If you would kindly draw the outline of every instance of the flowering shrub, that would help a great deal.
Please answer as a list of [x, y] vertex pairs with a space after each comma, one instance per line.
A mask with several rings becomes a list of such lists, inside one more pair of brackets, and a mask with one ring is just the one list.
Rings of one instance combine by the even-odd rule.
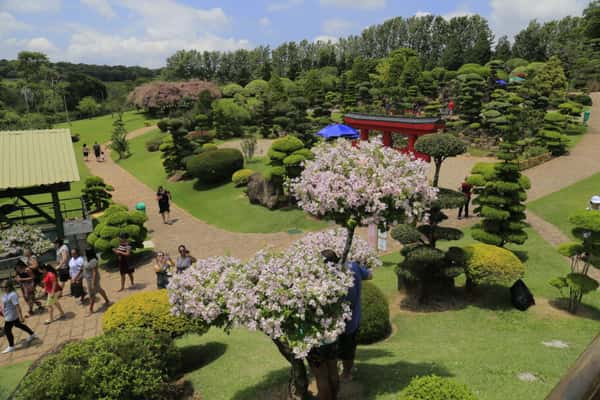
[[436, 190], [428, 182], [428, 164], [423, 161], [413, 159], [394, 150], [375, 143], [361, 143], [359, 147], [354, 147], [347, 140], [340, 140], [333, 144], [326, 143], [313, 148], [314, 160], [306, 161], [304, 170], [299, 178], [292, 181], [291, 188], [301, 208], [313, 215], [335, 220], [339, 224], [345, 225], [349, 217], [354, 217], [360, 225], [377, 224], [402, 219], [403, 215], [412, 218], [418, 218], [422, 216], [428, 203], [436, 197]]
[[[325, 231], [315, 232], [305, 236], [294, 244], [299, 245], [313, 247], [321, 251], [327, 249], [333, 250], [339, 255], [343, 251], [347, 236], [347, 231], [343, 229], [338, 228]], [[364, 239], [355, 238], [348, 257], [349, 261], [355, 261], [368, 268], [374, 268], [379, 267], [383, 264], [370, 245]]]
[[[233, 258], [220, 257], [201, 260], [194, 266], [173, 277], [169, 286], [170, 299], [175, 315], [183, 314], [203, 320], [206, 324], [228, 328], [235, 325], [262, 331], [274, 340], [284, 343], [298, 359], [305, 358], [313, 347], [333, 341], [343, 332], [347, 320], [351, 317], [349, 305], [342, 300], [353, 283], [352, 273], [339, 265], [325, 264], [320, 252], [328, 247], [338, 252], [343, 248], [346, 237], [342, 229], [310, 234], [291, 245], [287, 250], [279, 253], [260, 252], [246, 264]], [[350, 258], [370, 267], [380, 266], [380, 262], [366, 242], [358, 239], [351, 249]]]
[[20, 254], [25, 248], [30, 248], [34, 254], [42, 254], [52, 249], [53, 245], [45, 236], [40, 229], [27, 225], [13, 225], [7, 229], [0, 231], [0, 246], [1, 252], [8, 256]]

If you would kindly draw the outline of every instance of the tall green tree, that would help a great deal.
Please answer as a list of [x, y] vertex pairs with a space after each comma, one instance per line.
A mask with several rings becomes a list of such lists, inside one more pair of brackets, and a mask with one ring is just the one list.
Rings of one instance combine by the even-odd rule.
[[129, 143], [127, 137], [127, 131], [124, 124], [122, 117], [122, 113], [119, 111], [117, 118], [113, 123], [113, 132], [111, 138], [111, 148], [116, 151], [120, 160], [128, 157], [130, 153], [129, 152]]

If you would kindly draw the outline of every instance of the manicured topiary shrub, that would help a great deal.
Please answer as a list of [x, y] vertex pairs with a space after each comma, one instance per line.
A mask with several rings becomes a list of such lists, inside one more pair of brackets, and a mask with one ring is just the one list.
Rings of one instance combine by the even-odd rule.
[[23, 400], [40, 400], [73, 399], [87, 400], [102, 399], [110, 400], [129, 399], [159, 399], [168, 398], [169, 382], [174, 379], [177, 366], [181, 358], [180, 353], [168, 335], [139, 329], [119, 330], [93, 338], [67, 344], [61, 351], [42, 360], [37, 367], [27, 374], [14, 393], [14, 399]]
[[293, 178], [299, 176], [302, 170], [301, 165], [303, 161], [310, 159], [314, 157], [310, 149], [304, 147], [304, 143], [296, 137], [291, 135], [289, 135], [273, 142], [273, 143], [267, 154], [270, 160], [270, 164], [275, 167], [281, 166], [285, 167], [285, 174], [289, 177]]
[[173, 338], [182, 336], [187, 333], [204, 334], [207, 330], [207, 326], [199, 320], [195, 320], [182, 316], [176, 316], [171, 313], [171, 307], [166, 290], [156, 290], [144, 292], [136, 293], [119, 301], [108, 309], [103, 318], [103, 330], [106, 332], [121, 329], [143, 328], [158, 333], [165, 333]]
[[145, 146], [147, 151], [150, 152], [155, 152], [159, 150], [161, 145], [164, 141], [164, 137], [162, 136], [158, 136], [146, 141]]
[[466, 258], [466, 264], [465, 273], [467, 277], [467, 285], [470, 286], [480, 284], [510, 284], [523, 276], [525, 271], [524, 265], [515, 254], [508, 250], [495, 246], [481, 243], [471, 245], [464, 248]]
[[459, 383], [452, 379], [439, 377], [434, 375], [420, 377], [414, 378], [402, 393], [400, 400], [477, 400], [474, 394], [470, 391], [466, 385]]
[[114, 190], [112, 186], [106, 184], [102, 178], [97, 176], [91, 176], [86, 179], [84, 188], [82, 190], [82, 198], [88, 211], [94, 212], [106, 209], [111, 203], [112, 195], [109, 193]]
[[256, 172], [250, 169], [242, 169], [237, 171], [232, 175], [232, 182], [233, 182], [235, 186], [245, 186], [247, 185], [250, 178], [250, 177]]
[[157, 122], [157, 126], [161, 131], [162, 132], [167, 132], [167, 131], [169, 128], [169, 120], [167, 119], [161, 119], [161, 120]]
[[244, 167], [244, 159], [242, 154], [239, 150], [233, 149], [217, 149], [210, 151], [206, 151], [188, 159], [186, 165], [187, 172], [193, 177], [198, 179], [199, 182], [209, 184], [220, 183], [225, 182], [230, 180], [234, 172]]
[[379, 288], [370, 282], [364, 282], [362, 289], [361, 301], [362, 313], [362, 317], [356, 341], [360, 344], [368, 344], [376, 342], [386, 338], [392, 331], [389, 313], [389, 306], [386, 297]]
[[203, 152], [204, 151], [208, 151], [217, 150], [218, 148], [218, 146], [216, 144], [212, 143], [206, 143], [202, 145]]
[[143, 224], [148, 220], [146, 214], [138, 211], [128, 211], [126, 207], [121, 205], [111, 205], [98, 220], [98, 223], [91, 234], [87, 238], [87, 242], [98, 252], [102, 253], [102, 258], [106, 260], [110, 263], [114, 262], [116, 258], [111, 249], [118, 247], [119, 243], [119, 235], [123, 233], [127, 234], [129, 243], [134, 249], [143, 247], [143, 242], [147, 235], [147, 231]]

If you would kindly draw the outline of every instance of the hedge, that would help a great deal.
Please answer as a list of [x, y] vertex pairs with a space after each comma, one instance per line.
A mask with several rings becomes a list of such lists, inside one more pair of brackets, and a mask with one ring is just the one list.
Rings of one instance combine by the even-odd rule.
[[176, 316], [171, 313], [171, 307], [166, 290], [156, 290], [144, 292], [136, 293], [119, 301], [108, 309], [103, 317], [103, 330], [106, 332], [122, 329], [143, 328], [158, 333], [164, 333], [173, 338], [182, 336], [187, 333], [204, 334], [208, 329], [206, 325], [197, 320], [188, 318], [181, 316]]
[[370, 344], [386, 338], [391, 333], [392, 329], [390, 321], [389, 306], [386, 298], [382, 291], [376, 286], [370, 282], [364, 282], [362, 288], [361, 299], [362, 317], [357, 335], [357, 342], [360, 344]]
[[522, 277], [525, 273], [525, 269], [524, 265], [515, 254], [510, 251], [500, 247], [481, 243], [466, 246], [464, 250], [466, 254], [466, 277], [474, 284], [510, 284]]
[[457, 382], [449, 378], [445, 378], [433, 375], [413, 378], [410, 383], [404, 390], [400, 398], [402, 400], [477, 400], [474, 394], [470, 391], [466, 385]]
[[155, 152], [159, 150], [160, 146], [163, 142], [164, 138], [163, 136], [159, 136], [146, 141], [145, 146], [147, 151], [150, 152]]
[[250, 169], [243, 169], [236, 171], [232, 176], [232, 181], [236, 187], [242, 186], [246, 186], [247, 185], [250, 178], [255, 172], [254, 170]]
[[188, 159], [186, 165], [187, 172], [193, 177], [198, 179], [201, 183], [220, 183], [230, 180], [234, 172], [243, 168], [244, 160], [242, 153], [236, 149], [217, 149], [210, 151], [206, 151]]
[[93, 400], [97, 399], [112, 400], [128, 399], [135, 400], [168, 398], [169, 382], [174, 379], [176, 370], [182, 356], [168, 335], [155, 333], [139, 329], [132, 330], [119, 330], [93, 338], [67, 344], [62, 350], [43, 359], [22, 381], [14, 394], [15, 400], [47, 400], [64, 399]]

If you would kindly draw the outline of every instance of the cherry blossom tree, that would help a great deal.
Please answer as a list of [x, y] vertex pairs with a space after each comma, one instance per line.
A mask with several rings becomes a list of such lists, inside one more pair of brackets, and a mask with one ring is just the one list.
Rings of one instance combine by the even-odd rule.
[[341, 139], [333, 144], [325, 143], [313, 149], [314, 159], [305, 162], [303, 171], [300, 177], [292, 181], [291, 190], [297, 199], [300, 207], [310, 214], [319, 217], [333, 220], [348, 231], [347, 240], [342, 253], [341, 264], [345, 264], [351, 245], [356, 227], [372, 224], [382, 225], [407, 220], [414, 221], [422, 218], [428, 204], [436, 198], [437, 190], [429, 184], [427, 176], [428, 165], [424, 161], [418, 160], [376, 143], [361, 142], [359, 147], [352, 146], [349, 141]]

